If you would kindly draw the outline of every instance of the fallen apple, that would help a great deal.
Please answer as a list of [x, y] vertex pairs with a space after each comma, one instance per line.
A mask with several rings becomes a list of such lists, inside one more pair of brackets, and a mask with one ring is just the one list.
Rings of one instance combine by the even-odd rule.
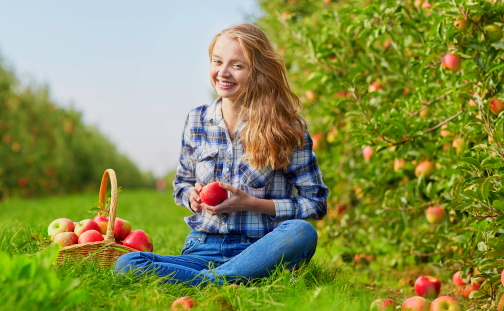
[[461, 307], [457, 300], [449, 296], [441, 296], [432, 301], [430, 307], [430, 311], [462, 311]]
[[370, 307], [370, 311], [390, 311], [395, 310], [396, 306], [398, 306], [398, 305], [394, 300], [387, 298], [379, 298], [381, 299], [377, 299], [372, 302]]
[[468, 284], [464, 289], [464, 290], [463, 294], [465, 298], [469, 298], [470, 294], [474, 291], [478, 291], [479, 290], [481, 285], [478, 283], [474, 283], [472, 284]]
[[452, 277], [452, 281], [455, 286], [462, 286], [467, 284], [466, 280], [465, 279], [460, 277], [460, 274], [464, 273], [461, 271], [457, 271]]
[[181, 297], [172, 302], [170, 310], [174, 311], [178, 311], [187, 310], [193, 308], [197, 304], [195, 300], [193, 298], [189, 297]]
[[401, 306], [401, 310], [404, 311], [429, 311], [430, 304], [428, 300], [423, 297], [418, 296], [414, 296], [405, 300]]
[[439, 294], [440, 293], [441, 285], [440, 281], [436, 278], [432, 276], [421, 276], [416, 279], [414, 287], [415, 287], [415, 292], [420, 296], [425, 298], [432, 299], [436, 298]]

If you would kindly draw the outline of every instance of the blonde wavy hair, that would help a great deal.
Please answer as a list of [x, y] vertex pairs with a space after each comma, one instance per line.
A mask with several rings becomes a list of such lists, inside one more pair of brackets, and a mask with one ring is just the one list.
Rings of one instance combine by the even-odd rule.
[[291, 91], [287, 78], [285, 66], [280, 56], [275, 52], [267, 36], [257, 26], [250, 24], [241, 24], [226, 29], [217, 34], [212, 41], [209, 48], [209, 54], [211, 59], [215, 43], [221, 35], [238, 41], [246, 59], [247, 65], [251, 68], [246, 88], [238, 97], [235, 103], [238, 108], [238, 119], [247, 121], [240, 137], [245, 150], [244, 158], [254, 167], [262, 169], [269, 167], [276, 169], [283, 169], [287, 167], [290, 161], [290, 156], [296, 148], [305, 146], [304, 135], [306, 127], [298, 113], [301, 107], [300, 99]]

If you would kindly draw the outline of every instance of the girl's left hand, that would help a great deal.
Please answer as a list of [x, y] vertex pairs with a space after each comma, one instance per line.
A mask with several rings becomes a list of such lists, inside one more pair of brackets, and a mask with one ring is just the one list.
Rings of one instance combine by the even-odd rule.
[[225, 183], [219, 182], [220, 187], [231, 192], [231, 197], [225, 200], [219, 204], [215, 206], [211, 206], [203, 203], [201, 205], [205, 211], [206, 211], [211, 215], [216, 215], [224, 213], [229, 213], [233, 212], [246, 211], [250, 210], [254, 205], [253, 203], [256, 198], [249, 195], [244, 191], [240, 189]]

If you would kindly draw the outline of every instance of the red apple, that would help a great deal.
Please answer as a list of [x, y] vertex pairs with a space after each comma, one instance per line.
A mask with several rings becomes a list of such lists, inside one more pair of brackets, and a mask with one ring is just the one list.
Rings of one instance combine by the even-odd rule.
[[442, 207], [438, 206], [429, 206], [426, 210], [426, 217], [428, 222], [432, 224], [439, 224], [443, 222], [446, 216], [446, 212], [445, 211]]
[[318, 133], [317, 133], [312, 136], [312, 141], [313, 143], [312, 148], [313, 150], [317, 149], [320, 143], [320, 142], [323, 138], [322, 134]]
[[394, 300], [386, 298], [386, 299], [381, 298], [375, 300], [371, 303], [370, 310], [373, 311], [390, 311], [395, 310], [395, 307], [399, 305], [394, 301]]
[[193, 308], [197, 304], [195, 300], [193, 298], [189, 297], [181, 297], [172, 302], [170, 310], [174, 311], [178, 311], [187, 310]]
[[457, 271], [452, 277], [452, 281], [455, 286], [462, 286], [467, 284], [467, 283], [465, 279], [460, 277], [460, 273], [461, 275], [462, 271]]
[[100, 228], [100, 232], [104, 235], [106, 234], [108, 225], [108, 218], [105, 217], [101, 215], [96, 215], [93, 220], [98, 224]]
[[152, 252], [153, 250], [153, 246], [151, 237], [146, 233], [142, 230], [135, 230], [129, 234], [123, 241], [123, 245], [142, 251]]
[[459, 71], [460, 70], [462, 59], [458, 56], [450, 53], [446, 53], [448, 54], [445, 54], [442, 60], [442, 68], [450, 72], [455, 73]]
[[415, 170], [415, 174], [418, 178], [419, 177], [421, 176], [425, 178], [427, 177], [433, 172], [435, 167], [433, 163], [429, 161], [422, 161], [416, 166]]
[[55, 235], [53, 240], [62, 247], [71, 246], [69, 245], [77, 244], [78, 240], [78, 239], [77, 235], [73, 232], [60, 232]]
[[61, 232], [69, 232], [74, 230], [74, 223], [70, 220], [66, 218], [60, 218], [51, 222], [48, 227], [48, 235], [50, 236], [51, 240], [54, 240], [55, 235]]
[[91, 230], [84, 231], [78, 238], [78, 244], [82, 244], [94, 242], [103, 241], [104, 239], [100, 231], [98, 230], [91, 229]]
[[472, 283], [474, 284], [469, 284], [464, 288], [464, 292], [463, 293], [465, 298], [469, 298], [470, 294], [474, 291], [478, 291], [479, 290], [481, 285], [478, 283]]
[[313, 91], [309, 90], [305, 92], [305, 94], [308, 100], [310, 100], [310, 101], [315, 99], [316, 97], [315, 93]]
[[501, 273], [501, 282], [504, 286], [504, 269]]
[[429, 311], [429, 308], [430, 304], [428, 300], [422, 297], [416, 296], [406, 299], [401, 306], [401, 310], [404, 311]]
[[432, 276], [421, 276], [416, 279], [414, 287], [415, 287], [415, 292], [420, 296], [425, 298], [430, 299], [436, 298], [439, 294], [440, 293], [441, 285], [440, 281], [436, 278]]
[[132, 227], [130, 222], [126, 220], [119, 218], [115, 217], [114, 228], [114, 236], [119, 240], [123, 240], [130, 234]]
[[99, 232], [101, 232], [101, 230], [98, 224], [93, 220], [89, 219], [86, 219], [79, 222], [78, 223], [74, 230], [78, 237], [84, 232], [90, 230], [95, 230]]
[[363, 156], [366, 161], [370, 160], [370, 158], [371, 158], [373, 154], [373, 150], [372, 147], [368, 146], [365, 146], [362, 151]]
[[458, 301], [453, 298], [449, 296], [441, 296], [432, 301], [430, 307], [430, 311], [462, 311], [462, 310]]
[[223, 201], [228, 198], [228, 194], [227, 190], [224, 189], [219, 186], [219, 182], [213, 182], [208, 184], [203, 187], [200, 193], [200, 196], [201, 202], [211, 206], [215, 206], [222, 202]]
[[495, 100], [490, 101], [489, 108], [491, 112], [495, 115], [498, 115], [504, 108], [504, 104], [501, 100], [497, 99], [493, 99]]

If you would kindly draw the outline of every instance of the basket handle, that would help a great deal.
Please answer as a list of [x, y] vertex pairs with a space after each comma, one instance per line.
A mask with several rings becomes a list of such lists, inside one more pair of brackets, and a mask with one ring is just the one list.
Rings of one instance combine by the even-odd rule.
[[101, 182], [99, 194], [99, 202], [105, 206], [106, 195], [109, 178], [110, 178], [111, 190], [111, 199], [109, 213], [109, 218], [105, 240], [107, 242], [115, 242], [114, 233], [114, 226], [115, 222], [118, 192], [117, 181], [115, 171], [112, 169], [107, 169], [104, 173]]

